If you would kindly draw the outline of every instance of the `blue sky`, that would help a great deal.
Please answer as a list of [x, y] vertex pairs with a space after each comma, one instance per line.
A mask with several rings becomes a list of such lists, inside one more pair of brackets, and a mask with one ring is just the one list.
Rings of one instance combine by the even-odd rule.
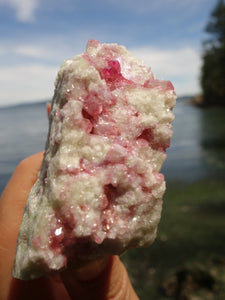
[[211, 0], [95, 0], [0, 0], [0, 105], [4, 105], [48, 99], [52, 97], [54, 90], [54, 80], [62, 61], [84, 51], [88, 39], [96, 39], [102, 42], [123, 44], [137, 57], [141, 59], [149, 66], [159, 79], [165, 79], [173, 81], [178, 96], [200, 93], [199, 76], [201, 65], [202, 42], [206, 37], [204, 30], [210, 14], [217, 1]]

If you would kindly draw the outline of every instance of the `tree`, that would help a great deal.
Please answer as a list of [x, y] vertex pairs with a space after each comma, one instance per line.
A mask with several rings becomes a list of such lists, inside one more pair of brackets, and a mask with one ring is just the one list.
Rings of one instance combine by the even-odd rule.
[[205, 29], [207, 33], [211, 35], [210, 39], [204, 42], [203, 63], [201, 74], [201, 83], [203, 94], [204, 104], [221, 104], [225, 105], [225, 5], [224, 0], [219, 0], [211, 14], [210, 20]]

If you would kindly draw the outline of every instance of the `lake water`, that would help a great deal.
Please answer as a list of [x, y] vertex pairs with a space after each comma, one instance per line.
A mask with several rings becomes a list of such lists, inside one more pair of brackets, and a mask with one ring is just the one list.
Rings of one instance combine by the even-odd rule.
[[[225, 178], [225, 108], [219, 108], [201, 109], [191, 105], [190, 101], [178, 99], [174, 112], [176, 117], [173, 123], [174, 133], [171, 143], [171, 147], [167, 151], [168, 156], [162, 170], [167, 180], [172, 181], [194, 181], [206, 177], [219, 178], [217, 179]], [[0, 192], [2, 191], [19, 161], [28, 156], [44, 149], [48, 128], [48, 122], [45, 103], [37, 103], [10, 107], [0, 108]]]
[[162, 170], [168, 180], [193, 181], [204, 178], [216, 178], [220, 179], [225, 178], [225, 108], [211, 108], [203, 109], [192, 105], [189, 99], [179, 101], [178, 98], [177, 104], [174, 110], [175, 115], [175, 119], [173, 123], [174, 134], [172, 139], [171, 146], [167, 151], [168, 156]]

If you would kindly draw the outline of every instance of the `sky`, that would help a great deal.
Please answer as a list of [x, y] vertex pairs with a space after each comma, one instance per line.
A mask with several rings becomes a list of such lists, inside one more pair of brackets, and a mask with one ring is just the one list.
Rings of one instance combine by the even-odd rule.
[[144, 61], [151, 69], [158, 79], [169, 80], [173, 83], [178, 96], [192, 95], [200, 93], [199, 79], [201, 66], [202, 43], [207, 37], [204, 30], [212, 10], [216, 4], [217, 0], [0, 0], [0, 106], [28, 102], [41, 101], [52, 98], [54, 91], [54, 83], [57, 72], [63, 61], [85, 51], [86, 44], [89, 39], [95, 39], [103, 43], [116, 43], [125, 46], [136, 57]]

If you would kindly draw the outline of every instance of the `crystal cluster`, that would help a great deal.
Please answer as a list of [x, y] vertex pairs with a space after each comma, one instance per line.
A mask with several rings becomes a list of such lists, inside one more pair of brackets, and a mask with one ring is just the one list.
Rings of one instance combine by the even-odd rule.
[[97, 41], [90, 40], [84, 53], [64, 62], [59, 71], [55, 84], [55, 90], [49, 120], [49, 132], [42, 167], [37, 180], [31, 191], [26, 205], [18, 239], [17, 251], [14, 269], [14, 276], [23, 279], [32, 279], [49, 272], [60, 270], [68, 266], [75, 266], [81, 261], [91, 260], [107, 254], [120, 254], [130, 247], [140, 247], [149, 245], [154, 241], [161, 213], [162, 199], [165, 189], [165, 183], [163, 175], [159, 173], [166, 156], [165, 151], [169, 147], [172, 134], [171, 122], [175, 119], [172, 111], [176, 98], [172, 82], [157, 80], [151, 70], [129, 53], [125, 47], [114, 44], [101, 44]]

